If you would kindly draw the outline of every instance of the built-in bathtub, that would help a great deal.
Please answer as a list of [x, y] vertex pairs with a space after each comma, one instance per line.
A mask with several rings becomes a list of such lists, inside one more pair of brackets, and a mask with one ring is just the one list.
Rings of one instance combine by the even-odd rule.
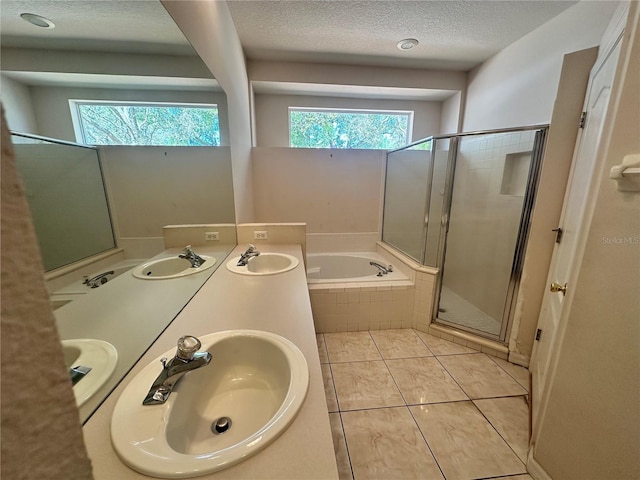
[[309, 284], [320, 284], [325, 283], [350, 282], [408, 281], [408, 277], [395, 268], [389, 273], [378, 276], [380, 270], [369, 262], [375, 262], [386, 267], [391, 263], [377, 253], [365, 252], [367, 253], [335, 253], [307, 254], [307, 280]]
[[385, 266], [393, 264], [376, 252], [359, 252], [357, 253], [335, 253], [307, 254], [306, 261], [308, 283], [316, 332], [321, 333], [398, 328], [410, 328], [412, 324], [415, 291], [413, 282], [401, 271], [395, 267], [391, 273], [378, 276], [379, 269], [369, 263], [373, 261]]

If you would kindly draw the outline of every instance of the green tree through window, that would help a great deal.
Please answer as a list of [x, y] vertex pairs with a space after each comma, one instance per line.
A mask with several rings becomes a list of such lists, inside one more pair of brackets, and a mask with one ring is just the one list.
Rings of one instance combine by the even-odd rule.
[[76, 103], [84, 143], [96, 145], [152, 145], [175, 146], [220, 146], [220, 134], [218, 110], [216, 105], [192, 107], [183, 105], [167, 104], [141, 105], [121, 104], [83, 103]]
[[305, 148], [381, 149], [389, 150], [401, 147], [409, 143], [409, 137], [411, 126], [412, 112], [390, 112], [340, 111], [295, 109], [290, 107], [290, 147]]

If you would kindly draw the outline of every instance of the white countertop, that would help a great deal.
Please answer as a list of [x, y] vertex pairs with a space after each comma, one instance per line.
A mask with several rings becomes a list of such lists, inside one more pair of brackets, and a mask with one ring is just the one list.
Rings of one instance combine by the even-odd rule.
[[[205, 479], [290, 480], [317, 479], [337, 479], [338, 476], [318, 354], [301, 249], [299, 245], [260, 245], [260, 251], [286, 253], [297, 257], [301, 262], [295, 269], [282, 274], [257, 277], [234, 274], [221, 265], [109, 397], [84, 426], [85, 443], [93, 465], [93, 473], [96, 480], [121, 480], [150, 478], [132, 470], [120, 461], [111, 446], [110, 433], [111, 414], [121, 392], [133, 377], [146, 365], [167, 350], [174, 347], [178, 338], [186, 334], [200, 336], [219, 331], [234, 329], [256, 329], [276, 333], [294, 342], [305, 356], [309, 367], [310, 381], [307, 397], [294, 422], [281, 436], [259, 453], [234, 466], [216, 473], [199, 477]], [[245, 247], [236, 247], [229, 257], [242, 253]]]
[[[55, 310], [56, 324], [61, 340], [90, 338], [102, 340], [111, 343], [118, 352], [118, 360], [116, 368], [110, 378], [80, 409], [81, 420], [85, 420], [96, 408], [166, 327], [171, 322], [214, 271], [209, 269], [187, 277], [163, 280], [147, 280], [135, 278], [129, 270], [116, 278], [95, 289], [86, 288], [90, 293], [72, 296], [73, 301]], [[215, 257], [217, 265], [213, 268], [224, 269], [224, 261], [232, 245], [199, 247], [198, 253]], [[176, 256], [182, 249], [172, 248], [152, 258], [154, 259]], [[54, 295], [54, 299], [60, 296]]]

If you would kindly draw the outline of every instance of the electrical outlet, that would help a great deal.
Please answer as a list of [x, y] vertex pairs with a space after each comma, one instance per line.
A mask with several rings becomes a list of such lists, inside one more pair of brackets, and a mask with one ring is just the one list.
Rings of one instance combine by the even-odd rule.
[[206, 232], [205, 235], [205, 241], [215, 241], [219, 240], [219, 232]]
[[268, 238], [268, 236], [267, 231], [254, 231], [254, 240], [267, 240]]

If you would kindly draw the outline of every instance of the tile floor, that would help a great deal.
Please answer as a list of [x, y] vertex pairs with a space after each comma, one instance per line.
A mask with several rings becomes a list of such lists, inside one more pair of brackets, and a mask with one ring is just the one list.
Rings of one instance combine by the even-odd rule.
[[528, 407], [526, 401], [528, 382], [528, 370], [454, 343], [410, 329], [317, 334], [317, 339], [340, 479], [369, 480], [444, 479], [448, 480], [479, 479], [531, 480], [525, 469], [528, 435]]

